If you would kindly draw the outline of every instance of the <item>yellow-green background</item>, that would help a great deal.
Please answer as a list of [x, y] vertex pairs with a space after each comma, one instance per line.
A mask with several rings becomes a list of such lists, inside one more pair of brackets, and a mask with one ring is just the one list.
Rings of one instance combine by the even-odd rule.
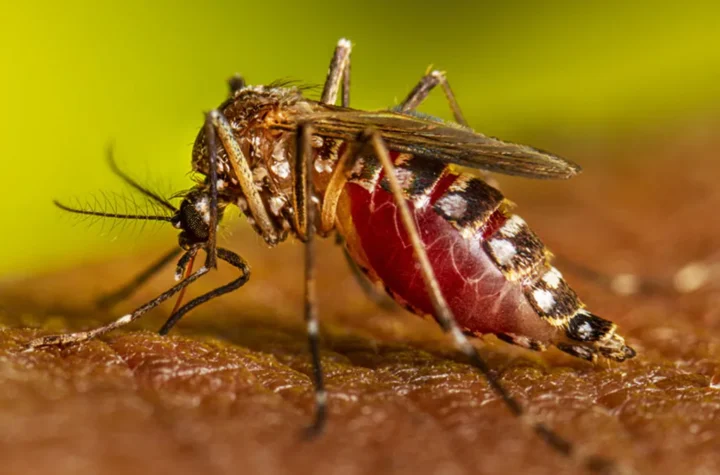
[[[431, 63], [446, 71], [473, 127], [491, 134], [543, 144], [543, 132], [551, 132], [555, 140], [674, 127], [686, 120], [716, 117], [720, 99], [720, 8], [717, 2], [698, 3], [686, 2], [443, 2], [235, 1], [196, 2], [131, 0], [119, 2], [41, 1], [5, 2], [0, 7], [0, 172], [3, 179], [0, 196], [0, 273], [18, 275], [144, 246], [168, 238], [168, 231], [136, 232], [80, 224], [51, 206], [51, 198], [84, 197], [98, 190], [123, 190], [103, 162], [104, 148], [114, 141], [118, 160], [136, 176], [168, 191], [186, 186], [190, 146], [202, 119], [201, 112], [217, 105], [226, 93], [224, 79], [236, 70], [245, 74], [252, 84], [288, 77], [321, 84], [334, 43], [342, 36], [353, 40], [353, 105], [360, 108], [388, 107], [403, 97]], [[440, 95], [432, 99], [425, 111], [447, 116]]]

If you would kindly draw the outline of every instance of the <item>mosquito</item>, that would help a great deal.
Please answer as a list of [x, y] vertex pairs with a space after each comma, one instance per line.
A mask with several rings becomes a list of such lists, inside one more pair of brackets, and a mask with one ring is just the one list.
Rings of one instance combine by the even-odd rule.
[[[580, 166], [546, 151], [485, 136], [469, 128], [443, 71], [429, 70], [400, 104], [391, 110], [370, 112], [350, 108], [350, 41], [343, 39], [336, 45], [320, 100], [304, 98], [304, 88], [283, 84], [248, 86], [240, 76], [230, 80], [230, 97], [207, 114], [192, 151], [192, 170], [202, 177], [184, 196], [179, 208], [139, 185], [110, 162], [117, 175], [170, 213], [154, 216], [109, 213], [57, 205], [70, 212], [114, 218], [168, 221], [179, 230], [178, 247], [165, 255], [108, 300], [122, 298], [178, 255], [176, 285], [142, 306], [108, 324], [86, 331], [40, 337], [28, 343], [30, 347], [77, 344], [131, 323], [201, 278], [222, 261], [237, 269], [239, 277], [176, 308], [159, 332], [164, 335], [187, 313], [207, 301], [241, 288], [250, 278], [250, 266], [237, 253], [217, 245], [217, 226], [230, 205], [237, 205], [267, 244], [274, 247], [291, 236], [305, 243], [305, 320], [313, 369], [315, 411], [311, 431], [319, 434], [327, 421], [327, 401], [319, 349], [314, 237], [340, 236], [350, 261], [373, 282], [382, 284], [393, 299], [416, 314], [432, 316], [460, 350], [483, 375], [511, 412], [525, 421], [545, 442], [562, 454], [580, 459], [577, 448], [542, 423], [532, 419], [489, 370], [470, 338], [493, 333], [506, 342], [541, 352], [551, 345], [578, 358], [594, 362], [602, 359], [622, 362], [635, 356], [613, 323], [589, 312], [552, 263], [549, 251], [488, 178], [487, 172], [541, 179], [566, 179], [580, 173]], [[456, 122], [447, 122], [414, 112], [437, 86], [442, 88]], [[587, 467], [598, 470], [612, 463], [599, 457], [582, 457]], [[192, 264], [201, 249], [205, 254], [204, 265], [193, 272]]]

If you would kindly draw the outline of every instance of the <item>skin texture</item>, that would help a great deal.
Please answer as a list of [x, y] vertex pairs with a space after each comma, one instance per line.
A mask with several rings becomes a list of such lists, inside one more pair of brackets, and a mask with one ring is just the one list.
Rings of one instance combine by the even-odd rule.
[[[172, 281], [172, 265], [131, 299], [108, 311], [94, 309], [92, 299], [124, 282], [164, 250], [1, 284], [0, 297], [0, 460], [5, 474], [188, 473], [445, 473], [578, 474], [578, 468], [551, 451], [513, 419], [477, 373], [455, 352], [436, 326], [400, 310], [384, 311], [366, 299], [348, 272], [339, 249], [326, 239], [320, 247], [319, 290], [323, 340], [322, 360], [329, 392], [330, 420], [326, 436], [310, 442], [302, 440], [302, 429], [310, 422], [312, 398], [310, 368], [302, 322], [302, 248], [290, 243], [268, 251], [250, 232], [239, 232], [226, 242], [249, 261], [254, 270], [250, 282], [237, 293], [202, 307], [184, 319], [168, 338], [152, 334], [166, 319], [170, 302], [129, 329], [80, 346], [23, 352], [22, 343], [42, 333], [84, 328], [114, 319], [168, 287]], [[640, 473], [715, 473], [720, 471], [720, 282], [718, 275], [702, 289], [683, 295], [667, 290], [622, 297], [558, 260], [557, 265], [593, 311], [616, 322], [639, 356], [625, 363], [594, 366], [552, 350], [540, 355], [487, 338], [477, 345], [512, 393], [559, 432], [589, 452], [612, 457]], [[568, 146], [562, 152], [585, 164], [585, 175], [566, 183], [503, 180], [503, 192], [520, 206], [518, 211], [557, 255], [604, 273], [631, 272], [654, 277], [665, 284], [685, 263], [714, 256], [715, 266], [720, 260], [720, 220], [716, 219], [720, 193], [714, 181], [720, 174], [720, 164], [712, 160], [716, 143], [691, 134], [671, 139], [629, 139], [620, 145]], [[192, 296], [235, 275], [223, 269], [189, 292]]]

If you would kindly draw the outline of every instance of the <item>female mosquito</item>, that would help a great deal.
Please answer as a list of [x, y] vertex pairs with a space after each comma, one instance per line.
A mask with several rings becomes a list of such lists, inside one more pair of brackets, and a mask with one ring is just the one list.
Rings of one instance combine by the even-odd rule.
[[[217, 266], [218, 259], [238, 269], [240, 277], [175, 309], [159, 332], [164, 335], [189, 311], [207, 301], [241, 287], [249, 280], [250, 268], [238, 254], [216, 245], [217, 226], [229, 205], [237, 205], [253, 227], [271, 247], [284, 241], [291, 235], [305, 243], [305, 318], [314, 372], [316, 410], [312, 430], [319, 433], [326, 421], [326, 397], [319, 353], [313, 236], [341, 235], [350, 258], [371, 281], [382, 283], [392, 298], [419, 315], [431, 315], [465, 355], [482, 373], [513, 414], [523, 417], [544, 440], [564, 455], [576, 455], [573, 445], [542, 424], [528, 420], [523, 409], [492, 374], [467, 337], [491, 333], [508, 342], [535, 350], [545, 350], [550, 344], [571, 355], [591, 361], [602, 359], [623, 361], [636, 355], [616, 330], [616, 325], [589, 312], [550, 261], [550, 253], [499, 191], [485, 180], [485, 171], [540, 179], [569, 178], [580, 172], [579, 166], [545, 151], [484, 136], [469, 129], [443, 72], [429, 71], [400, 105], [390, 111], [368, 112], [349, 108], [351, 42], [341, 39], [335, 49], [320, 101], [304, 98], [302, 89], [285, 85], [247, 86], [241, 78], [230, 80], [231, 96], [208, 115], [192, 149], [192, 168], [205, 178], [185, 195], [179, 208], [136, 183], [112, 164], [116, 172], [132, 186], [168, 210], [171, 216], [124, 215], [58, 206], [73, 212], [114, 218], [167, 220], [180, 230], [179, 249], [166, 254], [117, 295], [125, 295], [181, 252], [176, 276], [180, 282], [151, 301], [111, 323], [87, 331], [41, 337], [30, 342], [30, 348], [82, 342], [132, 322], [185, 288]], [[449, 123], [413, 112], [436, 86], [442, 87], [457, 123]], [[193, 273], [191, 264], [200, 250], [206, 253], [204, 265]], [[584, 460], [592, 469], [604, 465], [599, 457]]]

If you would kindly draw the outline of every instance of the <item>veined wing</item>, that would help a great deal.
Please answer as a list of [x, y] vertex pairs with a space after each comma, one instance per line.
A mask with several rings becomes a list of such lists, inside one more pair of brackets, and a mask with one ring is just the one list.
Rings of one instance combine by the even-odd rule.
[[369, 128], [379, 131], [390, 150], [422, 156], [432, 157], [447, 163], [504, 174], [543, 179], [567, 179], [577, 174], [582, 170], [577, 164], [555, 155], [529, 146], [506, 142], [477, 133], [467, 128], [424, 117], [389, 111], [369, 112], [315, 103], [313, 107], [314, 111], [301, 119], [312, 123], [315, 134], [351, 141], [356, 139], [359, 133]]

